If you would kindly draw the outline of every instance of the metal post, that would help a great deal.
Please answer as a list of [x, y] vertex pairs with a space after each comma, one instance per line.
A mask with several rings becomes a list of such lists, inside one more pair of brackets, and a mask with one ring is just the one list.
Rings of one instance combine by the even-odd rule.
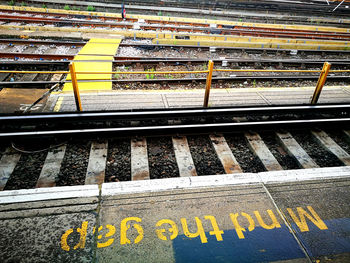
[[209, 60], [208, 67], [208, 71], [209, 71], [207, 75], [206, 86], [205, 95], [204, 100], [203, 107], [208, 107], [209, 96], [211, 85], [212, 80], [213, 66], [214, 64], [212, 60]]
[[311, 104], [317, 104], [317, 102], [321, 93], [323, 87], [327, 78], [327, 76], [331, 66], [331, 64], [327, 62], [325, 62], [323, 66], [322, 71], [320, 74], [315, 90], [311, 100]]
[[69, 64], [69, 67], [71, 78], [74, 94], [77, 111], [82, 111], [82, 109], [80, 97], [76, 75], [75, 66], [73, 62]]

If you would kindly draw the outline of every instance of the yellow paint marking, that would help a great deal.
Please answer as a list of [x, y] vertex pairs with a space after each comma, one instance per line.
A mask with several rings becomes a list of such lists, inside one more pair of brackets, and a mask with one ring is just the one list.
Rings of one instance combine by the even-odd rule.
[[[115, 54], [119, 46], [121, 39], [104, 39], [92, 38], [80, 51], [74, 58], [74, 63], [76, 72], [91, 72], [91, 74], [77, 74], [78, 86], [80, 91], [89, 90], [112, 90], [112, 82], [108, 81], [98, 82], [84, 82], [84, 80], [112, 80], [112, 74], [92, 74], [98, 72], [112, 72], [112, 63]], [[63, 91], [72, 91], [73, 89], [71, 82], [64, 85]], [[65, 80], [71, 80], [70, 73]]]
[[74, 250], [78, 249], [79, 248], [83, 249], [85, 246], [87, 231], [88, 222], [86, 221], [84, 221], [81, 228], [77, 228], [77, 232], [80, 233], [80, 239], [78, 244], [74, 246]]
[[226, 41], [222, 39], [216, 39], [213, 35], [212, 38], [207, 37], [198, 35], [198, 39], [185, 40], [181, 39], [176, 40], [172, 39], [160, 38], [160, 37], [152, 39], [152, 43], [154, 44], [185, 45], [205, 46], [228, 47], [264, 48], [279, 49], [290, 49], [321, 50], [350, 50], [350, 47], [344, 42], [333, 42], [329, 43], [325, 42], [310, 42], [309, 40], [307, 44], [302, 43], [304, 42], [289, 43], [285, 43], [285, 39], [276, 39], [272, 40], [258, 39], [254, 42], [243, 41], [244, 39], [239, 38]]
[[[106, 227], [108, 230], [107, 234], [104, 236], [107, 238], [113, 236], [115, 234], [116, 230], [115, 226], [107, 224]], [[104, 242], [103, 243], [97, 242], [97, 248], [101, 248], [110, 246], [114, 241], [114, 238], [111, 238]], [[98, 241], [100, 239], [102, 239], [103, 235], [98, 235], [97, 237]], [[98, 229], [98, 232], [102, 231], [103, 227], [104, 226], [100, 226]], [[93, 233], [95, 233], [95, 226], [93, 229]]]
[[[94, 72], [106, 72], [111, 71], [112, 67], [111, 63], [109, 62], [74, 62], [76, 72], [87, 72], [91, 71], [91, 68], [94, 68]], [[80, 80], [105, 79], [111, 79], [111, 74], [77, 74], [77, 79]], [[71, 77], [69, 73], [66, 80], [71, 80]]]
[[210, 231], [209, 234], [211, 235], [215, 235], [218, 242], [219, 241], [223, 241], [222, 234], [225, 232], [219, 229], [219, 228], [215, 217], [210, 215], [208, 215], [204, 217], [205, 219], [210, 220], [211, 223], [213, 228], [213, 231]]
[[[169, 224], [171, 227], [167, 230], [171, 233], [169, 238], [172, 240], [176, 238], [178, 234], [178, 228], [175, 222], [171, 220], [167, 219], [161, 219], [163, 220], [159, 220], [156, 224], [156, 227], [159, 227], [163, 225], [164, 224]], [[166, 229], [163, 228], [161, 229], [156, 229], [156, 233], [159, 239], [166, 241], [168, 237], [163, 234], [166, 232]]]
[[197, 227], [197, 231], [196, 233], [192, 233], [189, 231], [186, 218], [180, 218], [183, 229], [184, 235], [190, 238], [194, 238], [198, 236], [200, 236], [201, 242], [204, 243], [208, 243], [207, 238], [205, 234], [201, 220], [197, 217], [195, 217], [195, 219]]
[[[193, 238], [200, 237], [201, 243], [208, 243], [206, 232], [210, 235], [215, 236], [217, 241], [223, 241], [223, 237], [224, 231], [220, 229], [215, 217], [211, 215], [205, 215], [204, 219], [211, 222], [204, 225], [209, 229], [204, 229], [201, 219], [195, 216], [195, 222], [191, 228], [197, 226], [196, 232], [190, 232], [186, 218], [180, 218], [183, 232], [186, 237]], [[128, 217], [121, 220], [120, 227], [120, 245], [132, 244], [136, 244], [142, 241], [144, 237], [144, 231], [141, 225], [142, 219], [138, 217]], [[306, 222], [306, 217], [320, 229], [324, 230], [328, 229], [325, 224], [311, 206], [307, 206], [308, 212], [300, 207], [296, 208], [298, 216], [289, 207], [287, 210], [296, 224], [300, 228], [301, 232], [308, 232], [309, 228]], [[245, 239], [244, 232], [249, 231], [254, 231], [256, 225], [251, 215], [242, 211], [241, 213], [230, 213], [229, 215], [239, 239]], [[160, 219], [155, 225], [156, 228], [154, 230], [158, 238], [163, 241], [168, 241], [173, 240], [178, 237], [179, 229], [175, 221], [168, 219]], [[63, 250], [70, 252], [71, 248], [68, 244], [68, 239], [71, 234], [75, 232], [80, 233], [80, 238], [79, 243], [72, 248], [77, 249], [84, 249], [87, 236], [88, 221], [83, 221], [81, 227], [75, 230], [72, 228], [67, 230], [61, 237], [60, 243]], [[116, 230], [116, 226], [108, 224], [107, 225], [98, 227], [97, 244], [97, 248], [104, 248], [112, 245], [115, 239]], [[267, 230], [272, 230], [276, 228], [281, 228], [281, 226], [272, 210], [265, 210], [270, 218], [271, 224], [266, 224], [258, 210], [253, 212], [260, 226]], [[245, 228], [241, 226], [237, 219], [241, 216], [245, 218]], [[127, 236], [130, 229], [129, 235], [134, 238], [133, 243]], [[93, 235], [97, 231], [93, 226]], [[71, 241], [76, 238], [71, 238], [70, 243]], [[100, 242], [101, 239], [106, 242]]]
[[[237, 219], [239, 216], [239, 214], [238, 213], [232, 214], [234, 213], [230, 213], [230, 215], [231, 221], [232, 221], [235, 228], [235, 230], [239, 238], [240, 239], [244, 239], [245, 237], [243, 233], [244, 232], [246, 232], [246, 229], [240, 226], [240, 225]], [[248, 220], [249, 224], [248, 230], [251, 231], [253, 231], [255, 228], [255, 223], [251, 216], [249, 214], [242, 212], [241, 215], [245, 217]]]
[[114, 44], [118, 43], [118, 44], [120, 43], [122, 39], [111, 39], [97, 38], [94, 38], [90, 39], [89, 43], [95, 43], [110, 44]]
[[73, 229], [70, 229], [68, 230], [62, 235], [61, 240], [61, 248], [66, 251], [69, 251], [70, 249], [70, 248], [67, 243], [67, 239], [70, 234], [73, 233]]
[[[241, 26], [245, 26], [249, 27], [253, 26], [258, 27], [263, 27], [294, 29], [304, 30], [340, 32], [347, 33], [347, 28], [328, 27], [324, 26], [312, 25], [301, 25], [279, 24], [251, 23], [245, 22], [224, 20], [220, 20], [204, 19], [196, 18], [174, 17], [163, 17], [146, 15], [128, 14], [127, 16], [131, 17], [138, 19], [153, 20], [160, 21], [169, 21], [186, 22], [195, 23], [216, 24], [220, 24]], [[121, 14], [99, 12], [77, 11], [46, 8], [28, 7], [12, 6], [0, 5], [0, 8], [6, 10], [22, 10], [42, 12], [49, 13], [61, 13], [65, 14], [86, 15], [102, 16], [111, 17], [116, 17], [120, 18]], [[345, 18], [344, 23], [350, 22], [349, 20]]]
[[[80, 239], [78, 243], [72, 248], [75, 250], [79, 248], [81, 249], [85, 248], [85, 245], [87, 233], [88, 221], [83, 221], [82, 224], [81, 228], [77, 228], [77, 232], [80, 233]], [[68, 246], [67, 240], [70, 234], [71, 234], [75, 231], [73, 229], [69, 229], [62, 235], [61, 240], [61, 248], [66, 251], [69, 251], [70, 249], [69, 244]]]
[[311, 215], [301, 207], [297, 207], [297, 210], [299, 218], [296, 216], [292, 209], [288, 208], [287, 209], [288, 212], [292, 218], [299, 228], [301, 232], [305, 232], [309, 231], [309, 228], [307, 223], [305, 217], [309, 219], [312, 223], [318, 227], [319, 229], [324, 230], [328, 229], [328, 228], [311, 206], [307, 206], [308, 210], [310, 211]]
[[59, 97], [57, 101], [53, 111], [55, 112], [59, 112], [64, 99], [63, 97]]
[[97, 55], [95, 54], [103, 55], [107, 55], [114, 56], [119, 46], [119, 43], [115, 44], [107, 43], [90, 43], [90, 42], [84, 46], [79, 52], [79, 55]]
[[267, 212], [270, 217], [272, 221], [272, 224], [268, 225], [264, 222], [259, 212], [258, 211], [254, 211], [255, 217], [256, 217], [259, 224], [262, 227], [269, 230], [272, 229], [277, 228], [281, 228], [281, 226], [277, 220], [277, 219], [272, 210], [267, 210]]
[[[130, 229], [131, 225], [128, 224], [129, 221], [135, 221], [139, 223], [143, 222], [142, 221], [142, 219], [137, 217], [129, 217], [122, 220], [120, 226], [120, 245], [129, 244], [132, 242], [127, 238], [127, 230]], [[144, 237], [144, 233], [143, 229], [141, 225], [136, 223], [132, 226], [137, 230], [138, 234], [139, 235], [135, 238], [134, 243], [136, 244], [140, 242], [143, 238]]]
[[92, 55], [79, 55], [79, 54], [74, 57], [74, 61], [100, 61], [102, 60], [107, 62], [112, 61], [113, 61], [114, 58], [111, 56], [100, 56], [96, 54], [94, 56]]

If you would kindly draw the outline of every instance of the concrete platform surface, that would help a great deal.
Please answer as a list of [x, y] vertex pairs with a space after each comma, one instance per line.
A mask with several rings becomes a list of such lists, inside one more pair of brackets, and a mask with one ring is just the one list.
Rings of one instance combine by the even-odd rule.
[[[160, 91], [156, 90], [137, 91], [129, 90], [117, 91], [112, 90], [98, 91], [94, 90], [80, 91], [83, 111], [110, 110], [149, 109], [169, 108], [202, 107], [204, 96], [204, 89], [202, 90], [164, 90]], [[212, 89], [210, 93], [209, 107], [255, 105], [307, 104], [309, 104], [315, 87], [301, 87], [299, 88], [248, 88], [226, 89]], [[27, 108], [41, 96], [44, 91], [33, 92], [26, 89], [8, 89], [0, 90], [0, 113], [12, 113], [18, 111], [22, 111]], [[41, 101], [33, 108], [33, 112], [48, 112], [57, 111], [61, 112], [70, 111], [75, 111], [76, 107], [73, 92], [69, 91], [66, 92], [57, 92], [50, 95], [51, 96]], [[350, 103], [350, 86], [334, 86], [330, 87], [324, 87], [318, 103]]]
[[[0, 91], [0, 113], [7, 113], [22, 112], [29, 108], [35, 101], [42, 97], [46, 90], [40, 89], [42, 90], [37, 89], [33, 90], [27, 89], [5, 88]], [[47, 101], [47, 96], [32, 108], [32, 112], [38, 112], [42, 111]]]
[[[140, 109], [169, 108], [198, 107], [202, 107], [204, 96], [204, 89], [202, 90], [182, 90], [170, 91], [172, 90], [162, 91], [151, 90], [145, 91], [102, 91], [80, 92], [83, 111], [103, 110], [117, 110]], [[259, 88], [221, 89], [212, 89], [210, 93], [209, 107], [228, 106], [257, 105], [309, 104], [314, 91], [314, 87], [304, 87], [302, 88]], [[324, 87], [318, 103], [350, 103], [350, 86], [336, 86], [334, 87]], [[73, 93], [64, 92], [51, 95], [44, 110], [47, 111], [76, 111]]]
[[60, 187], [13, 191], [0, 192], [0, 231], [1, 235], [0, 254], [0, 262], [289, 262], [350, 262], [350, 194], [350, 167], [336, 167], [259, 173], [178, 178], [102, 184], [101, 189], [97, 185], [68, 187]]

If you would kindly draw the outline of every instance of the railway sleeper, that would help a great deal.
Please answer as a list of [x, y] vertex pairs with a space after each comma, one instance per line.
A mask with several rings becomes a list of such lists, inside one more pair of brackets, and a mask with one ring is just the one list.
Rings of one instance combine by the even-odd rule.
[[[211, 145], [211, 149], [203, 149], [203, 155], [210, 150], [221, 163], [224, 173], [229, 174], [246, 172], [244, 168], [247, 164], [242, 162], [242, 156], [235, 154], [238, 152], [232, 144], [237, 139], [232, 138], [228, 141], [224, 138], [232, 135], [228, 134], [225, 135], [213, 133], [206, 137], [208, 141]], [[44, 163], [39, 166], [40, 172], [36, 178], [31, 178], [35, 181], [35, 187], [52, 187], [56, 185], [65, 158], [77, 158], [78, 152], [72, 156], [67, 157], [67, 141], [56, 146], [52, 145], [48, 142], [50, 146], [46, 151], [46, 157]], [[109, 160], [116, 157], [108, 154], [108, 140], [95, 140], [87, 145], [91, 145], [87, 163], [84, 182], [86, 184], [103, 184], [106, 180], [106, 165], [111, 163]], [[192, 146], [190, 146], [186, 136], [178, 135], [176, 136], [168, 137], [172, 142], [172, 150], [175, 157], [180, 177], [199, 176], [195, 163], [199, 164], [197, 159], [201, 154], [192, 152]], [[149, 150], [147, 144], [147, 138], [138, 136], [129, 140], [130, 150], [131, 180], [149, 180], [151, 177], [149, 163]], [[275, 155], [264, 141], [264, 137], [253, 131], [250, 131], [243, 134], [247, 144], [238, 147], [249, 148], [251, 152], [263, 166], [265, 171], [275, 171], [285, 169], [277, 159]], [[299, 167], [304, 169], [320, 167], [317, 163], [293, 136], [289, 131], [279, 131], [275, 133], [276, 143], [285, 150], [288, 155], [294, 159]], [[0, 162], [0, 190], [7, 190], [6, 184], [11, 178], [12, 173], [17, 169], [22, 155], [30, 155], [30, 151], [18, 150], [18, 145], [12, 144], [13, 148], [8, 146], [3, 153]], [[336, 158], [344, 165], [350, 166], [350, 157], [349, 152], [350, 146], [345, 150], [334, 141], [329, 134], [321, 130], [311, 130], [310, 133], [320, 146], [329, 154]], [[344, 130], [343, 133], [344, 140], [349, 140], [350, 136], [349, 130]], [[156, 154], [163, 152], [161, 147], [157, 147]], [[332, 166], [332, 164], [325, 163], [323, 166]], [[248, 163], [252, 160], [248, 158]]]

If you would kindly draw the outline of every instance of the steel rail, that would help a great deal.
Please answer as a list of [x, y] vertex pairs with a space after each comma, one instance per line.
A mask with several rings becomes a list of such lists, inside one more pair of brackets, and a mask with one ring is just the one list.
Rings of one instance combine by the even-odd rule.
[[[326, 13], [331, 15], [335, 15], [328, 7], [322, 4], [311, 4], [306, 2], [296, 1], [285, 3], [278, 2], [256, 1], [245, 1], [241, 2], [227, 1], [215, 1], [214, 5], [202, 2], [186, 2], [182, 1], [180, 6], [179, 3], [165, 2], [165, 6], [156, 6], [155, 1], [138, 1], [137, 3], [146, 4], [146, 6], [134, 5], [125, 5], [126, 9], [130, 10], [158, 12], [160, 10], [166, 12], [173, 12], [177, 13], [182, 12], [188, 13], [211, 14], [217, 15], [221, 11], [216, 11], [216, 9], [231, 10], [265, 10], [281, 12], [282, 11], [294, 12], [308, 15], [313, 14], [322, 14]], [[80, 6], [84, 6], [93, 5], [97, 7], [112, 8], [116, 8], [120, 9], [120, 4], [110, 1], [104, 1], [100, 2], [75, 1], [73, 5]], [[62, 6], [66, 4], [73, 4], [69, 1], [54, 1], [34, 0], [38, 3], [49, 4], [61, 4]], [[340, 8], [336, 13], [338, 16], [347, 11], [345, 8]], [[191, 8], [196, 8], [197, 7], [198, 9], [188, 9]], [[215, 10], [208, 10], [206, 9], [214, 9]], [[204, 9], [205, 10], [197, 10], [199, 9]]]
[[[65, 60], [73, 60], [75, 55], [42, 54], [22, 53], [0, 52], [0, 57], [5, 58], [20, 58], [42, 59]], [[210, 46], [204, 46], [178, 45], [163, 45], [133, 44], [122, 44], [118, 45], [121, 47], [125, 46], [134, 47], [142, 49], [151, 51], [165, 48], [180, 49], [186, 49], [209, 50]], [[217, 47], [216, 50], [228, 51], [251, 52], [259, 52], [268, 54], [269, 53], [280, 53], [285, 55], [289, 52], [294, 51], [293, 49], [273, 49], [265, 48], [233, 47]], [[297, 50], [297, 54], [305, 55], [308, 54], [321, 54], [324, 56], [327, 54], [341, 55], [339, 54], [350, 55], [350, 50]], [[114, 60], [140, 60], [149, 59], [149, 57], [136, 57], [114, 56]], [[155, 60], [158, 59], [174, 60], [185, 59], [182, 57], [167, 57], [165, 58], [151, 58]]]
[[[1, 126], [0, 139], [48, 136], [77, 135], [81, 136], [85, 135], [102, 136], [140, 135], [146, 135], [165, 134], [219, 132], [235, 132], [253, 129], [272, 129], [295, 128], [303, 128], [321, 126], [339, 126], [346, 127], [350, 125], [349, 105], [319, 105], [315, 106], [305, 105], [292, 105], [292, 106], [223, 108], [211, 109], [158, 110], [134, 112], [130, 111], [110, 112], [94, 112], [47, 114], [0, 116], [0, 122]], [[179, 118], [185, 118], [189, 124], [171, 125], [162, 125], [150, 123], [150, 125], [134, 127], [135, 126], [125, 126], [121, 127], [118, 123], [113, 125], [113, 121], [124, 120], [138, 120], [142, 121], [158, 119], [163, 120], [177, 119]], [[235, 121], [214, 123], [211, 118], [216, 118], [222, 116], [250, 116], [250, 119], [246, 121], [236, 122]], [[193, 118], [204, 116], [210, 119], [205, 123], [196, 123]], [[252, 120], [252, 116], [268, 116], [271, 118], [263, 122], [261, 119]], [[301, 115], [296, 119], [295, 114]]]
[[117, 119], [137, 119], [142, 118], [149, 119], [169, 117], [179, 118], [187, 116], [209, 116], [228, 115], [235, 114], [240, 116], [244, 115], [249, 116], [257, 114], [268, 114], [272, 115], [285, 114], [292, 114], [305, 112], [312, 113], [316, 113], [345, 112], [350, 113], [350, 104], [325, 104], [313, 105], [298, 104], [294, 105], [245, 106], [235, 107], [201, 108], [192, 108], [174, 109], [170, 110], [166, 109], [150, 110], [135, 110], [107, 111], [75, 112], [53, 113], [34, 113], [26, 115], [20, 114], [0, 114], [0, 124], [6, 123], [7, 121], [24, 123], [26, 121], [31, 121], [43, 123], [49, 121], [55, 122], [59, 120], [69, 120], [75, 123], [77, 120], [86, 121], [91, 121]]
[[335, 119], [317, 119], [295, 120], [273, 121], [268, 121], [228, 123], [202, 124], [175, 125], [167, 126], [166, 125], [160, 126], [129, 127], [109, 128], [102, 128], [90, 129], [92, 128], [65, 130], [30, 131], [22, 132], [8, 132], [0, 133], [0, 140], [2, 139], [30, 137], [53, 136], [67, 135], [72, 136], [77, 136], [89, 135], [101, 137], [106, 136], [113, 136], [111, 137], [123, 136], [140, 135], [144, 136], [146, 135], [150, 136], [159, 135], [169, 135], [195, 133], [222, 132], [232, 133], [245, 131], [255, 129], [259, 129], [259, 131], [266, 130], [294, 128], [302, 128], [329, 127], [330, 125], [334, 128], [340, 126], [344, 128], [349, 126], [350, 122], [350, 118], [339, 118]]
[[[90, 80], [79, 79], [78, 83], [83, 82], [87, 83], [100, 82], [110, 82], [119, 84], [134, 83], [161, 83], [159, 84], [168, 83], [182, 83], [205, 82], [206, 78], [202, 78], [179, 78], [169, 79], [165, 78], [159, 79], [127, 79], [121, 80], [111, 79], [100, 80], [102, 79], [88, 79]], [[213, 77], [212, 80], [213, 82], [222, 81], [228, 81], [230, 82], [248, 80], [270, 81], [273, 80], [317, 80], [319, 77], [319, 75], [310, 75], [306, 76], [302, 75], [292, 75], [282, 76], [278, 75], [272, 76], [257, 76], [250, 75], [248, 76], [222, 77]], [[24, 88], [32, 88], [33, 85], [36, 88], [46, 88], [46, 85], [50, 85], [58, 83], [55, 81], [19, 81], [11, 82], [5, 81], [7, 82], [0, 82], [0, 86], [4, 86], [9, 87], [14, 86]], [[348, 75], [344, 76], [331, 76], [333, 75], [327, 77], [327, 81], [350, 81], [350, 77]], [[69, 83], [72, 81], [61, 81], [61, 83]], [[151, 72], [147, 72], [147, 74], [154, 74]]]
[[[278, 31], [259, 29], [255, 28], [254, 30], [245, 29], [241, 26], [239, 30], [227, 28], [227, 26], [218, 28], [187, 26], [185, 27], [167, 24], [168, 25], [158, 25], [148, 24], [139, 24], [141, 30], [156, 30], [160, 29], [165, 30], [169, 30], [173, 32], [196, 32], [210, 34], [231, 35], [265, 37], [282, 37], [308, 39], [323, 39], [345, 41], [350, 39], [350, 34], [345, 33], [323, 32], [310, 31], [302, 32], [295, 30], [281, 29]], [[0, 15], [0, 21], [11, 22], [36, 22], [42, 24], [53, 24], [56, 26], [60, 26], [67, 25], [72, 26], [76, 25], [81, 26], [85, 26], [109, 28], [125, 28], [132, 29], [134, 25], [131, 23], [120, 23], [122, 24], [103, 22], [97, 22], [86, 20], [66, 20], [50, 18], [24, 17]]]
[[23, 58], [40, 59], [67, 60], [73, 60], [75, 55], [68, 55], [50, 54], [41, 54], [23, 53], [14, 53], [4, 52], [0, 52], [0, 57], [3, 58], [10, 58], [14, 59], [19, 58]]
[[[225, 60], [227, 63], [240, 64], [254, 64], [252, 65], [276, 64], [279, 66], [286, 65], [307, 66], [322, 65], [326, 62], [332, 63], [332, 67], [337, 66], [342, 67], [346, 67], [350, 65], [350, 59], [325, 59], [319, 60], [297, 59], [253, 59], [231, 58], [211, 59], [214, 63], [221, 63]], [[160, 64], [158, 63], [170, 64], [176, 66], [180, 66], [186, 63], [187, 65], [194, 64], [201, 64], [209, 62], [207, 59], [201, 59], [181, 58], [177, 60], [157, 57], [157, 58], [133, 60], [81, 60], [81, 62], [111, 62], [117, 65], [130, 65], [139, 63], [140, 64]], [[73, 60], [61, 61], [38, 61], [34, 60], [30, 61], [0, 61], [0, 66], [4, 68], [5, 66], [10, 67], [12, 66], [18, 68], [18, 67], [31, 66], [43, 67], [47, 66], [57, 66], [68, 65]], [[80, 60], [74, 60], [76, 62], [80, 62]]]
[[21, 39], [10, 39], [0, 38], [0, 43], [8, 43], [27, 44], [34, 44], [59, 45], [67, 45], [84, 46], [87, 42], [88, 41], [84, 41], [60, 40], [41, 40], [37, 39], [33, 40]]
[[[294, 34], [294, 36], [305, 36], [309, 35], [315, 37], [323, 38], [327, 37], [342, 38], [340, 37], [348, 38], [350, 34], [345, 32], [343, 33], [328, 31], [318, 31], [294, 29], [282, 29], [263, 27], [241, 26], [218, 24], [218, 28], [210, 28], [210, 24], [206, 23], [194, 23], [188, 22], [168, 21], [145, 19], [145, 23], [140, 25], [141, 28], [145, 28], [149, 27], [153, 29], [156, 28], [168, 28], [172, 27], [179, 30], [192, 30], [197, 29], [202, 31], [211, 30], [220, 30], [232, 34], [236, 33], [245, 34], [250, 33], [275, 35], [280, 34]], [[121, 28], [125, 27], [129, 28], [133, 28], [134, 21], [127, 22], [117, 18], [115, 20], [122, 23], [120, 24], [103, 21], [93, 21], [84, 19], [64, 20], [56, 18], [25, 17], [16, 15], [0, 15], [0, 19], [7, 22], [10, 21], [24, 21], [29, 22], [34, 21], [40, 23], [47, 23], [64, 25], [65, 24], [72, 24], [84, 26], [96, 25]], [[182, 25], [186, 27], [177, 26], [179, 25]]]
[[[273, 21], [274, 24], [277, 20], [285, 23], [287, 21], [302, 23], [315, 22], [314, 20], [318, 18], [310, 18], [308, 13], [308, 17], [302, 16], [291, 16], [291, 12], [288, 12], [288, 15], [274, 15], [267, 12], [262, 14], [264, 15], [249, 14], [249, 16], [252, 20], [256, 20]], [[88, 13], [84, 15], [72, 14], [66, 14], [58, 12], [51, 12], [49, 13], [45, 12], [22, 10], [16, 10], [17, 13], [29, 13], [40, 14], [44, 16], [51, 15], [65, 17], [78, 17], [99, 18], [103, 20], [110, 20], [123, 21], [120, 17], [115, 16], [101, 15], [92, 15]], [[220, 11], [198, 10], [193, 9], [193, 10], [186, 9], [186, 11], [190, 13], [197, 12], [201, 14], [206, 13], [209, 15], [214, 15], [221, 17], [234, 17], [238, 19], [242, 19], [242, 14], [230, 14], [226, 12], [220, 15]], [[339, 20], [339, 13], [337, 19], [329, 20], [324, 21], [324, 19], [317, 20], [317, 23], [342, 26], [348, 24], [343, 21]], [[153, 22], [166, 23], [166, 21], [163, 22], [158, 20], [147, 19], [144, 21]], [[137, 18], [136, 20], [127, 16], [126, 21], [137, 22]], [[188, 22], [178, 21], [177, 23], [180, 25], [186, 25], [190, 23]], [[12, 10], [0, 10], [4, 13], [12, 13]], [[133, 10], [135, 6], [130, 6], [126, 8], [129, 10]], [[191, 23], [194, 25], [202, 25], [206, 23]], [[157, 7], [157, 13], [162, 7]], [[173, 12], [170, 10], [163, 10], [167, 12]], [[181, 14], [184, 10], [182, 6]], [[334, 13], [329, 13], [329, 15], [334, 15]], [[118, 6], [118, 12], [120, 7]], [[149, 5], [147, 8], [150, 9]]]

